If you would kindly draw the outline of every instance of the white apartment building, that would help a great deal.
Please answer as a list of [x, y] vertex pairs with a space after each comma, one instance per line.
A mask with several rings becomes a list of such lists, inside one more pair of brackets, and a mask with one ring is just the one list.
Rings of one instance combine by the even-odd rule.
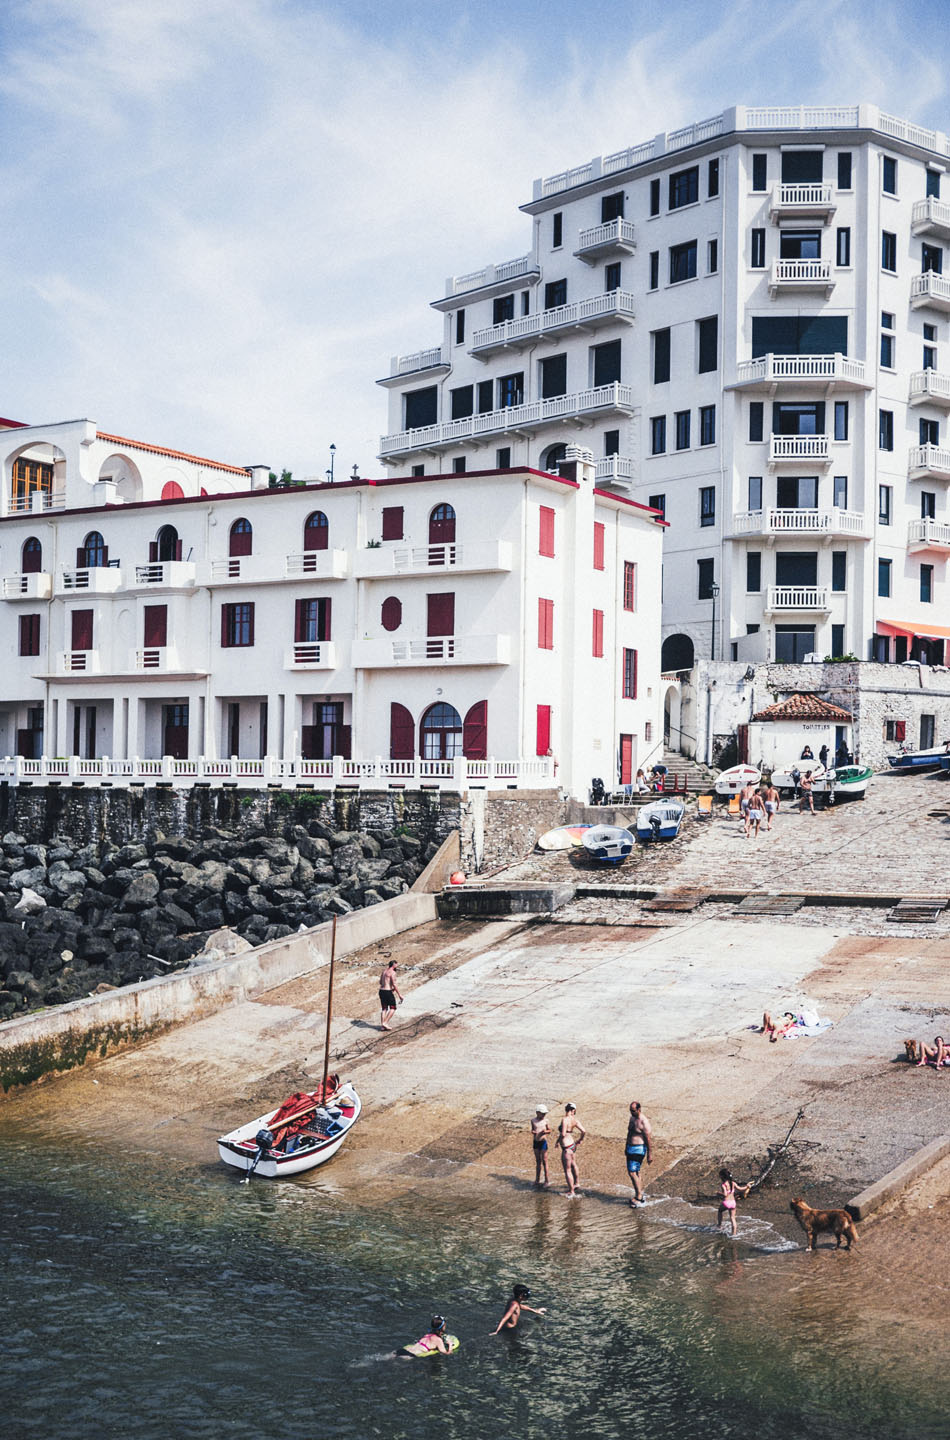
[[572, 440], [593, 448], [598, 486], [662, 510], [669, 524], [664, 543], [663, 669], [687, 669], [696, 658], [794, 661], [813, 654], [899, 662], [910, 657], [941, 664], [949, 631], [947, 557], [950, 553], [950, 277], [943, 265], [950, 234], [950, 140], [944, 135], [864, 106], [737, 108], [534, 183], [526, 254], [450, 280], [434, 307], [445, 316], [441, 345], [394, 359], [383, 385], [390, 389], [390, 433], [382, 438], [380, 458], [402, 475], [497, 465], [554, 468]]
[[7, 422], [0, 433], [0, 644], [6, 659], [0, 690], [0, 757], [79, 757], [92, 777], [100, 758], [169, 757], [168, 777], [217, 773], [203, 765], [232, 756], [248, 764], [263, 757], [311, 762], [309, 769], [278, 772], [332, 780], [336, 756], [349, 777], [560, 786], [584, 796], [594, 775], [627, 782], [661, 739], [659, 603], [662, 521], [630, 497], [598, 489], [589, 452], [578, 450], [556, 475], [528, 469], [271, 487], [267, 466], [235, 467], [104, 433], [87, 419], [31, 428]]

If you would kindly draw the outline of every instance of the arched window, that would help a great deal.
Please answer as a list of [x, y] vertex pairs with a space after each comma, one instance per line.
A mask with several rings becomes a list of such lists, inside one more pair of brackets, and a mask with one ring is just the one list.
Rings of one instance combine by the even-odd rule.
[[542, 457], [542, 469], [549, 472], [557, 473], [558, 467], [566, 458], [566, 444], [556, 444], [549, 447]]
[[420, 746], [422, 758], [434, 760], [451, 759], [462, 753], [463, 729], [460, 714], [450, 705], [440, 702], [430, 707], [423, 716], [420, 727]]
[[252, 543], [253, 533], [251, 523], [244, 517], [238, 519], [232, 524], [229, 534], [229, 557], [235, 557], [246, 556], [252, 554]]
[[88, 533], [83, 544], [77, 552], [77, 566], [81, 568], [99, 568], [108, 565], [108, 549], [100, 532], [94, 531]]
[[184, 492], [182, 486], [176, 481], [171, 480], [165, 483], [162, 488], [161, 497], [163, 501], [175, 500], [184, 498]]
[[455, 543], [456, 537], [456, 514], [453, 507], [449, 504], [439, 504], [431, 511], [429, 519], [429, 546]]
[[42, 568], [42, 545], [38, 538], [29, 536], [22, 546], [21, 559], [21, 570], [24, 574], [41, 572]]
[[388, 597], [382, 602], [381, 613], [381, 622], [384, 629], [389, 632], [397, 630], [401, 624], [402, 616], [402, 608], [401, 601], [395, 597]]
[[158, 562], [180, 560], [182, 552], [182, 544], [175, 526], [166, 525], [159, 530], [156, 541], [156, 558]]
[[304, 552], [327, 550], [329, 533], [328, 519], [323, 512], [318, 511], [312, 513], [306, 520], [304, 530]]

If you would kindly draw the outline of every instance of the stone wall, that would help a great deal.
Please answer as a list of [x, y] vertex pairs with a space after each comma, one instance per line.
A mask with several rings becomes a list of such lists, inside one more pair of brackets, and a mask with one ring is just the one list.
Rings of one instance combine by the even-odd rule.
[[489, 872], [521, 859], [531, 852], [539, 835], [567, 822], [567, 799], [553, 788], [535, 791], [473, 791], [460, 806], [461, 868], [468, 874]]

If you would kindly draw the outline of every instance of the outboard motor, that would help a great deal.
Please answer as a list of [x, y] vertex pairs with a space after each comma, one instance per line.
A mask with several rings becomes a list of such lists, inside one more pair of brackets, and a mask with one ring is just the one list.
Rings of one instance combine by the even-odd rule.
[[652, 833], [652, 838], [654, 842], [660, 840], [661, 822], [660, 816], [654, 815], [650, 817], [650, 822]]
[[260, 1150], [265, 1151], [272, 1147], [274, 1139], [272, 1132], [266, 1128], [262, 1128], [257, 1133], [255, 1137], [255, 1142]]

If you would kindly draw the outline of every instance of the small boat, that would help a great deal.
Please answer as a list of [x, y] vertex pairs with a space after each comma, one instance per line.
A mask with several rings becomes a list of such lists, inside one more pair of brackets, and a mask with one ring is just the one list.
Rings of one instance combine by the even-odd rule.
[[629, 830], [615, 826], [600, 825], [589, 828], [583, 836], [582, 842], [589, 855], [598, 862], [615, 865], [622, 863], [630, 854], [634, 845], [634, 837]]
[[811, 772], [813, 787], [816, 791], [823, 786], [827, 776], [836, 772], [826, 770], [818, 761], [796, 760], [786, 767], [773, 769], [771, 776], [773, 785], [780, 790], [785, 789], [793, 790], [797, 788], [801, 778], [807, 771]]
[[582, 845], [585, 833], [594, 827], [586, 825], [570, 825], [556, 828], [542, 834], [536, 843], [538, 849], [549, 851], [567, 850], [573, 847]]
[[864, 798], [868, 784], [873, 776], [872, 768], [854, 764], [842, 766], [829, 771], [823, 781], [814, 785], [814, 791], [820, 793], [824, 792], [836, 801], [855, 798]]
[[899, 771], [943, 768], [944, 758], [950, 758], [950, 740], [935, 747], [915, 751], [904, 750], [894, 755], [887, 755], [889, 766]]
[[324, 1102], [322, 1085], [313, 1093], [299, 1092], [273, 1109], [217, 1139], [219, 1156], [225, 1163], [241, 1170], [249, 1177], [252, 1173], [268, 1178], [282, 1178], [304, 1172], [326, 1162], [338, 1151], [359, 1117], [362, 1109], [358, 1094], [351, 1083], [339, 1084], [337, 1075], [328, 1080], [328, 1098]]
[[674, 839], [678, 833], [685, 811], [683, 802], [674, 800], [655, 801], [644, 806], [639, 810], [636, 821], [636, 831], [638, 838], [645, 841]]
[[758, 785], [761, 779], [761, 770], [746, 764], [741, 764], [722, 771], [716, 780], [714, 787], [717, 794], [724, 795], [730, 795], [740, 792], [747, 784]]
[[941, 757], [940, 762], [941, 769], [946, 772], [950, 772], [950, 752]]

